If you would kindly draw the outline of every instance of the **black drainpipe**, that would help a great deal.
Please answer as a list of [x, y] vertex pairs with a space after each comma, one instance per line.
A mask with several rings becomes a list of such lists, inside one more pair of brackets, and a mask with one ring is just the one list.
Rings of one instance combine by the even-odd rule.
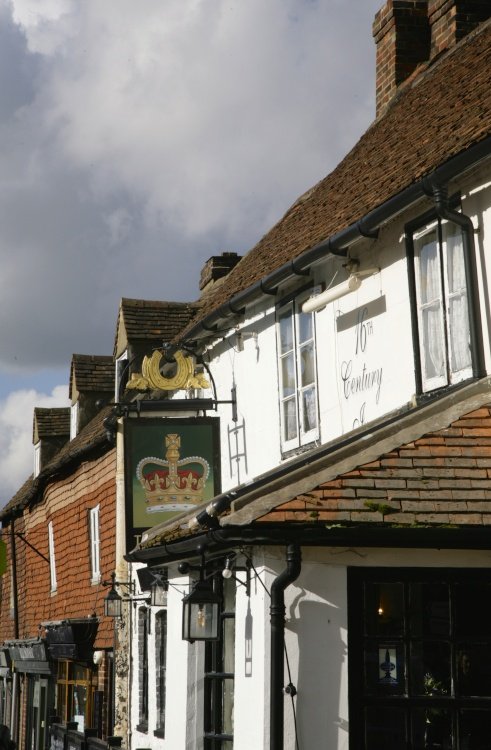
[[[15, 541], [15, 516], [12, 516], [10, 522], [10, 543], [11, 565], [12, 574], [11, 578], [14, 621], [14, 639], [19, 639], [19, 622], [18, 599], [17, 572], [16, 539]], [[20, 734], [20, 694], [19, 673], [16, 668], [13, 673], [12, 688], [12, 697], [10, 723], [11, 734], [13, 739], [18, 742]]]
[[449, 204], [447, 187], [443, 185], [433, 185], [433, 192], [437, 215], [462, 227], [464, 264], [465, 270], [469, 311], [469, 328], [473, 370], [473, 375], [477, 378], [484, 377], [485, 371], [484, 351], [483, 346], [480, 303], [474, 239], [474, 228], [471, 218], [450, 208]]
[[284, 697], [283, 693], [284, 681], [284, 654], [285, 632], [285, 612], [284, 591], [290, 584], [298, 578], [301, 570], [301, 548], [296, 542], [287, 546], [286, 558], [287, 566], [285, 570], [277, 576], [272, 585], [271, 590], [270, 620], [271, 626], [271, 657], [270, 680], [270, 750], [283, 750], [284, 744]]

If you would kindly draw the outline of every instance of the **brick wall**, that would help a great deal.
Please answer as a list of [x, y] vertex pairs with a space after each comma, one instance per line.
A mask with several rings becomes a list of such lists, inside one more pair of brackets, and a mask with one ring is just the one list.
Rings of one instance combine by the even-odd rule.
[[452, 46], [474, 29], [480, 23], [491, 16], [491, 6], [488, 0], [429, 0], [428, 7], [428, 15], [431, 28], [431, 58]]
[[389, 0], [376, 15], [373, 25], [373, 34], [376, 45], [376, 112], [378, 116], [384, 111], [396, 92], [398, 86], [410, 76], [418, 65], [429, 58], [430, 44], [430, 32], [427, 11], [427, 0]]
[[401, 524], [491, 525], [491, 407], [486, 406], [463, 416], [445, 429], [423, 435], [418, 439], [317, 487], [310, 492], [280, 506], [261, 518], [262, 522], [388, 523]]
[[[23, 518], [15, 521], [16, 532], [23, 526], [26, 539], [32, 547], [27, 546], [20, 539], [16, 539], [19, 619], [19, 638], [37, 637], [39, 624], [44, 621], [85, 617], [94, 613], [101, 618], [95, 648], [112, 648], [112, 622], [103, 617], [103, 599], [107, 592], [102, 585], [91, 585], [88, 510], [100, 504], [100, 567], [102, 580], [108, 579], [115, 566], [115, 451], [112, 450], [100, 458], [82, 464], [69, 477], [55, 481], [45, 489], [43, 497], [31, 510], [25, 509]], [[48, 562], [35, 552], [32, 546], [48, 559], [48, 521], [53, 523], [57, 581], [57, 590], [55, 594], [50, 593], [50, 572]], [[9, 609], [2, 606], [0, 613], [0, 641], [13, 637], [13, 622]], [[8, 571], [2, 578], [2, 602], [10, 600], [10, 549]], [[10, 530], [6, 528], [5, 537], [8, 543]]]
[[383, 114], [401, 84], [408, 80], [421, 64], [431, 61], [439, 54], [453, 46], [481, 23], [491, 17], [491, 3], [487, 0], [388, 0], [375, 17], [372, 30], [376, 45], [376, 116]]

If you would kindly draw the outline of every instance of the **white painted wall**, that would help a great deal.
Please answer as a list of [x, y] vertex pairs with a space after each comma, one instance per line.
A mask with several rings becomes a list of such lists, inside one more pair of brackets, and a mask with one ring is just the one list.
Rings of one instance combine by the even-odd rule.
[[[392, 549], [342, 549], [302, 548], [302, 569], [298, 580], [285, 591], [286, 613], [285, 637], [292, 681], [298, 691], [295, 701], [299, 742], [301, 750], [318, 750], [325, 747], [331, 750], [347, 750], [349, 737], [348, 692], [347, 573], [348, 566], [413, 567], [491, 567], [491, 551], [467, 551]], [[260, 582], [253, 580], [249, 602], [242, 586], [237, 588], [234, 750], [269, 750], [269, 685], [270, 675], [269, 640], [269, 598]], [[285, 567], [285, 552], [281, 547], [254, 551], [255, 569], [269, 592], [273, 580]], [[284, 696], [285, 750], [296, 750], [293, 717], [290, 697]], [[285, 666], [285, 686], [290, 680]]]
[[[137, 609], [133, 612], [131, 639], [132, 660], [131, 681], [131, 730], [132, 734], [130, 750], [137, 750], [141, 748], [149, 748], [153, 750], [173, 750], [177, 748], [186, 749], [188, 685], [191, 685], [188, 673], [189, 644], [181, 639], [181, 626], [182, 598], [189, 590], [188, 577], [175, 576], [168, 592], [167, 617], [166, 710], [165, 738], [155, 737], [154, 732], [156, 725], [156, 674], [155, 615], [159, 612], [159, 608], [151, 608], [151, 625], [148, 639], [149, 709], [148, 732], [138, 732], [137, 727], [139, 719], [138, 624]], [[199, 750], [199, 745], [191, 746]]]
[[[404, 225], [433, 207], [432, 201], [427, 199], [390, 222], [380, 232], [377, 240], [363, 240], [351, 247], [350, 256], [360, 259], [360, 268], [379, 266], [380, 272], [364, 280], [358, 290], [341, 298], [315, 313], [320, 424], [320, 443], [329, 442], [363, 424], [367, 424], [414, 402], [415, 380]], [[234, 424], [230, 405], [221, 406], [218, 411], [221, 421], [222, 489], [226, 490], [249, 481], [275, 467], [292, 455], [282, 456], [280, 442], [275, 316], [273, 297], [248, 309], [245, 320], [238, 326], [243, 336], [243, 349], [239, 349], [235, 329], [210, 347], [207, 354], [217, 388], [218, 399], [229, 399], [234, 382], [237, 390], [238, 422]], [[451, 188], [451, 192], [461, 190], [464, 212], [472, 217], [476, 233], [484, 343], [487, 371], [491, 373], [491, 356], [489, 342], [491, 327], [491, 305], [489, 287], [489, 275], [491, 267], [491, 187], [483, 170], [478, 174], [469, 175]], [[329, 257], [314, 268], [313, 282], [336, 286], [346, 277], [342, 258]], [[294, 288], [291, 282], [277, 296], [287, 295]], [[361, 388], [357, 387], [356, 377], [361, 378]], [[298, 279], [299, 288], [304, 282]]]

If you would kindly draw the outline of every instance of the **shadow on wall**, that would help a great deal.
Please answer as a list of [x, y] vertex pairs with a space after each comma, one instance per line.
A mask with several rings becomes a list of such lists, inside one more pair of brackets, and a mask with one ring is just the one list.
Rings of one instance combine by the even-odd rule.
[[342, 630], [339, 622], [340, 612], [338, 608], [326, 602], [312, 601], [301, 601], [298, 605], [298, 618], [295, 623], [290, 623], [287, 628], [296, 630], [298, 638], [299, 659], [297, 684], [298, 696], [296, 700], [297, 718], [300, 745], [307, 750], [313, 750], [319, 747], [338, 747], [340, 729], [348, 731], [347, 719], [340, 718], [341, 691], [347, 689], [347, 671], [346, 667], [347, 647], [342, 638]]

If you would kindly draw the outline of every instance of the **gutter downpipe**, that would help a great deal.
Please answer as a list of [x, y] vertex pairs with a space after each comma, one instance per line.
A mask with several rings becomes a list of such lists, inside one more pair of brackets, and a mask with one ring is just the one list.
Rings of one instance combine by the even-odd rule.
[[433, 189], [436, 211], [439, 217], [459, 225], [462, 229], [464, 263], [469, 310], [469, 325], [470, 345], [472, 360], [473, 376], [478, 379], [485, 374], [485, 365], [482, 335], [481, 314], [479, 298], [479, 291], [474, 238], [474, 226], [470, 217], [450, 208], [448, 200], [448, 190], [446, 186], [434, 183]]
[[273, 582], [271, 589], [270, 620], [271, 626], [271, 653], [270, 676], [270, 750], [284, 750], [284, 700], [283, 696], [284, 678], [285, 621], [285, 602], [284, 593], [286, 588], [299, 577], [301, 569], [301, 549], [297, 542], [287, 545], [286, 558], [287, 566], [283, 572], [279, 574]]
[[[14, 639], [19, 640], [19, 621], [18, 604], [17, 571], [16, 551], [15, 530], [15, 516], [13, 516], [10, 523], [10, 541], [12, 574], [12, 593], [14, 628]], [[13, 740], [18, 743], [19, 735], [19, 724], [20, 720], [19, 709], [19, 672], [14, 668], [12, 680], [12, 700], [11, 705], [10, 728]]]

